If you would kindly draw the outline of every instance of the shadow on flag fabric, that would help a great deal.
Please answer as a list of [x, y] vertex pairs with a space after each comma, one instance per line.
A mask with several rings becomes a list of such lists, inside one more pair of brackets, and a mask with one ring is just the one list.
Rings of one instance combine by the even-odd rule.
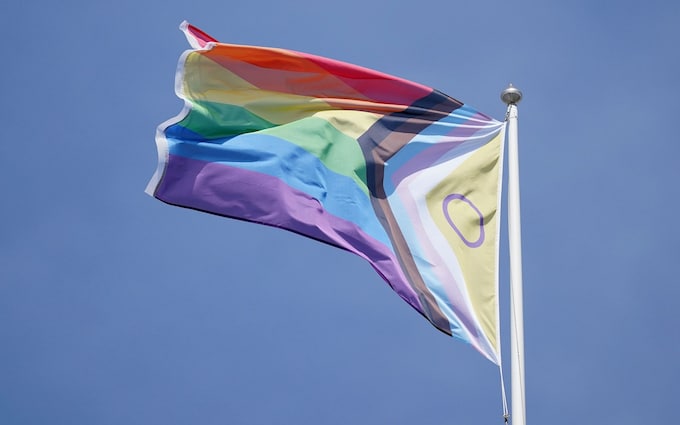
[[466, 341], [494, 363], [500, 364], [498, 293], [499, 200], [505, 125], [432, 88], [362, 67], [291, 50], [220, 43], [186, 21], [180, 26], [193, 48], [181, 55], [176, 76], [176, 93], [186, 104], [180, 115], [160, 125], [156, 137], [160, 165], [147, 188], [147, 193], [169, 204], [285, 229], [354, 253], [368, 261], [397, 294], [441, 331]]

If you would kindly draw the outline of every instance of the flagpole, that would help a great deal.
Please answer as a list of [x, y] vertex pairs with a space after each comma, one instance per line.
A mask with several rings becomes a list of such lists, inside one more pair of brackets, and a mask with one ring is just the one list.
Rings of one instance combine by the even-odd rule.
[[518, 114], [517, 105], [522, 97], [522, 93], [511, 84], [501, 94], [501, 98], [508, 107], [507, 111], [508, 139], [508, 224], [510, 264], [510, 311], [511, 319], [510, 323], [511, 331], [511, 416], [513, 425], [526, 425], [524, 349], [522, 277], [520, 205], [518, 139], [517, 122]]

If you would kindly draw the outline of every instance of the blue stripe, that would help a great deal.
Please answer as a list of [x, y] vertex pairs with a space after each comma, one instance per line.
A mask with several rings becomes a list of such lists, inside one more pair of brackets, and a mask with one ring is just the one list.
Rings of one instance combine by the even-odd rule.
[[305, 193], [319, 201], [328, 213], [356, 224], [366, 233], [392, 249], [392, 245], [384, 229], [377, 218], [370, 200], [351, 178], [331, 171], [313, 154], [287, 141], [271, 135], [252, 133], [206, 142], [192, 142], [173, 138], [179, 129], [173, 128], [172, 136], [166, 133], [170, 154], [205, 161], [220, 163], [273, 176], [281, 180], [291, 187]]
[[177, 123], [176, 123], [163, 130], [167, 138], [171, 138], [179, 140], [202, 141], [208, 140], [206, 137], [187, 128]]

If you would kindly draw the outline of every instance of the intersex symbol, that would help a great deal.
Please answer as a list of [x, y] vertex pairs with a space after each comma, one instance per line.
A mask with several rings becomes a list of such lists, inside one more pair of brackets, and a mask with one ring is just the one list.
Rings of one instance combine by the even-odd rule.
[[[482, 214], [476, 206], [467, 198], [463, 195], [454, 193], [447, 196], [443, 202], [443, 212], [446, 219], [449, 224], [466, 246], [473, 248], [479, 247], [484, 241], [485, 236], [484, 229], [484, 219]], [[464, 202], [469, 205], [470, 208], [476, 212], [479, 217], [479, 238], [475, 241], [471, 241], [467, 239], [456, 225], [449, 214], [448, 207], [449, 203], [455, 200], [458, 200]]]

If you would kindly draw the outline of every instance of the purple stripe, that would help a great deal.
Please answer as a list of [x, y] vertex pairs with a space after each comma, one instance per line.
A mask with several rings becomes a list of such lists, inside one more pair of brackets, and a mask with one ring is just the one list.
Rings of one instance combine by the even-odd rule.
[[399, 296], [422, 314], [423, 310], [416, 294], [409, 284], [391, 249], [368, 235], [356, 225], [328, 213], [317, 200], [300, 191], [293, 189], [277, 178], [264, 174], [220, 164], [170, 155], [164, 174], [154, 196], [167, 203], [203, 211], [219, 215], [282, 228], [338, 247], [354, 253], [367, 260]]

